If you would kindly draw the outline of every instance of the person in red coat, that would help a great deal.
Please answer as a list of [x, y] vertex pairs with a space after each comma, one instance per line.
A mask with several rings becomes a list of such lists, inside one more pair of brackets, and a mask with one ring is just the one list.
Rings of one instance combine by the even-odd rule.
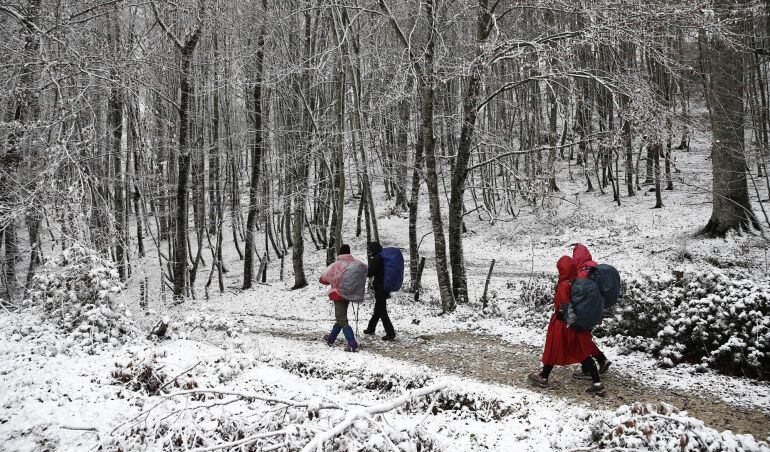
[[576, 330], [567, 326], [562, 313], [563, 305], [569, 304], [571, 300], [571, 283], [576, 279], [578, 272], [572, 258], [563, 255], [557, 263], [559, 278], [554, 299], [555, 311], [550, 321], [547, 332], [546, 341], [542, 358], [543, 367], [541, 372], [536, 372], [529, 375], [529, 381], [541, 387], [547, 387], [549, 376], [554, 366], [559, 365], [564, 366], [579, 363], [588, 371], [592, 378], [594, 384], [586, 391], [601, 396], [606, 392], [600, 380], [599, 373], [592, 356], [600, 352], [594, 343], [590, 332]]
[[[590, 272], [590, 268], [595, 267], [598, 265], [593, 259], [591, 253], [585, 245], [579, 243], [574, 246], [572, 258], [577, 270], [577, 278], [589, 278]], [[597, 348], [597, 353], [591, 356], [598, 364], [599, 374], [605, 374], [609, 368], [611, 363], [601, 351]], [[591, 378], [588, 370], [584, 366], [572, 374], [574, 378], [587, 380]]]

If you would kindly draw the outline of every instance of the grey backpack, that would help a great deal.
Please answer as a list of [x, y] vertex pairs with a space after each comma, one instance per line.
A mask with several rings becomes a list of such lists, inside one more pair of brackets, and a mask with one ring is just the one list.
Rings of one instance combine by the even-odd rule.
[[362, 302], [364, 299], [365, 288], [367, 279], [367, 266], [358, 261], [348, 263], [342, 275], [339, 289], [340, 295], [346, 300], [354, 302]]

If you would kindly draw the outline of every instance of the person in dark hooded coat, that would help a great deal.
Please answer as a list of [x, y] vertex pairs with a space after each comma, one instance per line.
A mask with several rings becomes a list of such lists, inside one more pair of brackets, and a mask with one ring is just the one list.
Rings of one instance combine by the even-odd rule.
[[395, 339], [396, 335], [392, 324], [389, 318], [387, 310], [387, 299], [390, 298], [390, 293], [386, 292], [384, 288], [384, 267], [381, 255], [382, 247], [379, 242], [369, 242], [368, 247], [368, 255], [369, 259], [368, 276], [374, 278], [372, 282], [375, 298], [374, 312], [368, 324], [368, 327], [364, 330], [364, 334], [371, 335], [375, 334], [377, 324], [381, 320], [386, 333], [381, 339], [385, 341], [391, 341]]
[[541, 387], [547, 387], [549, 376], [554, 366], [559, 365], [564, 366], [579, 363], [588, 371], [594, 384], [586, 391], [593, 394], [602, 395], [606, 392], [600, 380], [599, 373], [592, 356], [600, 352], [594, 343], [590, 332], [577, 330], [567, 326], [562, 313], [563, 306], [571, 302], [571, 286], [578, 273], [572, 258], [563, 255], [557, 263], [559, 278], [554, 299], [555, 311], [550, 321], [547, 332], [546, 341], [542, 358], [543, 367], [541, 372], [536, 372], [529, 375], [529, 381]]

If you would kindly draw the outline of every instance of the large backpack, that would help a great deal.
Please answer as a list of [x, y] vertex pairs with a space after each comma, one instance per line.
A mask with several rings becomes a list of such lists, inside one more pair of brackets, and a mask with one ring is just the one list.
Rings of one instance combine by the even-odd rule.
[[393, 247], [382, 248], [380, 254], [383, 267], [383, 288], [385, 292], [395, 292], [400, 290], [403, 284], [404, 270], [404, 258], [400, 249]]
[[594, 280], [580, 278], [573, 282], [571, 288], [571, 302], [561, 306], [563, 311], [565, 321], [569, 327], [579, 330], [589, 331], [599, 324], [603, 318], [604, 306], [604, 301], [601, 293], [599, 287]]
[[589, 278], [595, 282], [601, 293], [604, 303], [604, 308], [607, 309], [613, 306], [617, 303], [620, 292], [621, 285], [619, 272], [613, 266], [606, 264], [601, 264], [595, 267], [589, 269]]
[[341, 296], [346, 300], [354, 302], [362, 302], [364, 298], [365, 289], [367, 277], [367, 266], [359, 261], [356, 260], [347, 264], [342, 274], [338, 290]]

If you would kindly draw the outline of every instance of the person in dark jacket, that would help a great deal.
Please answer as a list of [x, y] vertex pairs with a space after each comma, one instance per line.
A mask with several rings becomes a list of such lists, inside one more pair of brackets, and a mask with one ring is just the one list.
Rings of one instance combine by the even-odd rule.
[[381, 339], [385, 341], [391, 341], [395, 339], [396, 335], [394, 329], [387, 312], [387, 300], [391, 295], [384, 290], [384, 268], [382, 258], [380, 254], [382, 247], [379, 242], [370, 242], [368, 245], [368, 255], [369, 259], [368, 276], [373, 278], [373, 288], [375, 296], [375, 301], [374, 312], [364, 333], [368, 335], [375, 334], [377, 323], [381, 320], [386, 333]]

